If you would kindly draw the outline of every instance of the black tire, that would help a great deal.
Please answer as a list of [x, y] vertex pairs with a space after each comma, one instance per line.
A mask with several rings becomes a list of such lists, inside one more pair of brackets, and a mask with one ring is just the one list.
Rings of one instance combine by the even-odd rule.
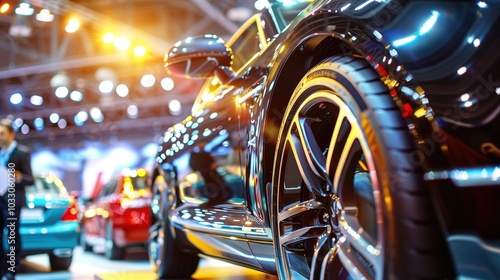
[[107, 222], [106, 224], [105, 239], [105, 254], [104, 252], [105, 257], [111, 260], [120, 260], [124, 258], [126, 250], [127, 249], [123, 247], [119, 247], [114, 241], [113, 236], [113, 228], [111, 222]]
[[334, 57], [325, 60], [307, 73], [297, 87], [284, 114], [283, 121], [280, 128], [274, 162], [272, 223], [278, 272], [281, 279], [348, 279], [350, 274], [353, 278], [380, 279], [414, 279], [418, 278], [437, 279], [453, 278], [453, 272], [443, 236], [433, 209], [429, 192], [417, 167], [402, 167], [400, 159], [409, 159], [416, 147], [399, 110], [377, 72], [364, 60], [350, 57]]
[[175, 239], [171, 231], [171, 225], [168, 216], [168, 211], [175, 208], [176, 202], [175, 189], [167, 184], [164, 178], [160, 175], [155, 180], [153, 190], [153, 200], [152, 207], [157, 219], [150, 229], [148, 244], [148, 251], [150, 262], [155, 272], [160, 279], [171, 279], [190, 278], [197, 268], [199, 263], [199, 256], [194, 253], [190, 253], [183, 251], [179, 244]]
[[51, 270], [54, 271], [68, 270], [71, 265], [72, 259], [72, 255], [67, 257], [59, 257], [55, 255], [52, 253], [49, 254], [49, 259]]

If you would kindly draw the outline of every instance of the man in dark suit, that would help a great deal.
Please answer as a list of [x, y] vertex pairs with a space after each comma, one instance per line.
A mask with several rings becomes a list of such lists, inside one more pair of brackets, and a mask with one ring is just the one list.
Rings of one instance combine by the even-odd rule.
[[[1, 280], [8, 280], [15, 279], [16, 273], [20, 267], [21, 241], [19, 232], [21, 208], [26, 205], [25, 187], [34, 183], [32, 174], [30, 153], [28, 148], [17, 143], [14, 139], [15, 133], [10, 120], [4, 119], [0, 121], [0, 173], [3, 174], [0, 178], [0, 238], [1, 242], [0, 259], [2, 271], [2, 276]], [[5, 227], [7, 230], [7, 244], [3, 244], [3, 236]], [[6, 253], [4, 248], [8, 248]]]

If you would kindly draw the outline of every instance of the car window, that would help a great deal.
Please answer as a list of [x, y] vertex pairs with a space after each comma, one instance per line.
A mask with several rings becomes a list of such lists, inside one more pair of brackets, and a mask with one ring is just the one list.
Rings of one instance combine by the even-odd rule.
[[148, 187], [148, 177], [146, 176], [138, 176], [130, 178], [132, 179], [132, 181], [133, 189], [136, 190], [147, 189]]
[[302, 3], [297, 3], [294, 5], [290, 6], [286, 6], [282, 4], [276, 4], [272, 6], [272, 8], [271, 12], [273, 13], [274, 17], [277, 22], [277, 24], [281, 30], [284, 30], [297, 16], [301, 11], [307, 7], [310, 3], [306, 2]]
[[114, 179], [108, 183], [104, 186], [102, 191], [99, 197], [102, 197], [107, 196], [115, 192], [116, 190], [117, 185], [117, 181], [118, 180]]
[[26, 187], [25, 189], [27, 193], [59, 193], [60, 191], [59, 189], [53, 181], [48, 178], [40, 177], [36, 177], [34, 181], [34, 184]]
[[259, 39], [258, 27], [255, 21], [251, 23], [231, 45], [232, 50], [234, 55], [232, 67], [236, 72], [242, 67], [256, 54], [261, 51], [261, 43]]

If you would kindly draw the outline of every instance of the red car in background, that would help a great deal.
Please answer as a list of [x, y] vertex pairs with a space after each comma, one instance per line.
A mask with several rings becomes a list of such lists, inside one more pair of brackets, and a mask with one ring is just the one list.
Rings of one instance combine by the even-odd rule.
[[148, 232], [150, 225], [150, 213], [151, 193], [148, 186], [148, 175], [145, 169], [131, 170], [127, 169], [107, 183], [102, 186], [98, 196], [87, 203], [82, 220], [82, 237], [81, 241], [85, 251], [91, 251], [94, 246], [104, 246], [105, 250], [105, 256], [110, 259], [123, 259], [127, 247], [136, 246], [145, 246], [148, 239]]

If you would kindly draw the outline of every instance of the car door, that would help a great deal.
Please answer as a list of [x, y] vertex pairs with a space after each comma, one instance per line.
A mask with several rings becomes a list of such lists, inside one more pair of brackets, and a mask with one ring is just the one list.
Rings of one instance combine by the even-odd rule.
[[104, 238], [105, 236], [106, 224], [108, 219], [112, 218], [112, 205], [116, 202], [117, 196], [116, 194], [120, 185], [120, 179], [114, 177], [110, 182], [106, 184], [101, 195], [97, 202], [96, 215], [97, 226], [99, 227], [99, 237]]
[[93, 245], [99, 244], [103, 242], [105, 222], [109, 215], [107, 208], [107, 204], [106, 199], [115, 191], [117, 184], [117, 180], [112, 180], [104, 185], [101, 191], [97, 197], [88, 207], [85, 211], [84, 216], [84, 225], [85, 235], [88, 242]]

